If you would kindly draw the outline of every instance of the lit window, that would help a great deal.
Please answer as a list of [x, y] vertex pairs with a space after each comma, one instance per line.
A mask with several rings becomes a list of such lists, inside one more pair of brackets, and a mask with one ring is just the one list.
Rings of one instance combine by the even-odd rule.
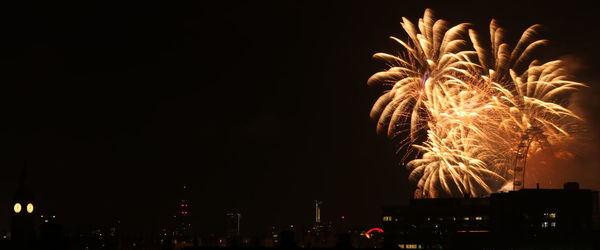
[[551, 224], [551, 227], [554, 227], [552, 228], [556, 227], [556, 222], [551, 222], [550, 226]]
[[474, 220], [480, 220], [484, 219], [480, 216], [478, 216], [474, 218], [476, 219]]
[[466, 221], [469, 221], [471, 219], [468, 217], [464, 217], [465, 222]]
[[389, 222], [392, 221], [392, 216], [383, 216], [382, 220], [385, 222]]
[[541, 226], [543, 228], [548, 228], [549, 224], [548, 222], [543, 222]]
[[549, 218], [554, 219], [556, 218], [556, 213], [549, 213]]

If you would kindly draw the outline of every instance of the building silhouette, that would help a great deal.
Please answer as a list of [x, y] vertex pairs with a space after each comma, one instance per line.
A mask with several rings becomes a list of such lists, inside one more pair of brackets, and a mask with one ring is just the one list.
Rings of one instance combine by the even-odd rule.
[[172, 216], [171, 221], [167, 227], [163, 228], [160, 234], [160, 244], [163, 249], [180, 248], [186, 246], [190, 246], [193, 244], [195, 237], [191, 229], [191, 200], [190, 187], [186, 185], [182, 185], [181, 192], [176, 202], [175, 212]]
[[11, 244], [14, 249], [31, 249], [34, 247], [36, 239], [36, 218], [37, 206], [31, 189], [26, 170], [23, 170], [18, 180], [18, 185], [13, 197], [11, 204], [10, 202], [11, 210]]
[[48, 216], [40, 215], [41, 222], [39, 232], [39, 237], [38, 241], [39, 249], [50, 249], [55, 250], [64, 249], [68, 249], [69, 243], [64, 233], [63, 228], [59, 223], [58, 225], [55, 215]]
[[226, 233], [228, 237], [238, 237], [240, 236], [241, 224], [241, 213], [237, 212], [228, 212], [226, 215], [226, 219], [225, 223], [226, 229]]
[[598, 248], [597, 239], [599, 226], [598, 191], [581, 190], [576, 183], [566, 183], [564, 189], [523, 189], [506, 193], [496, 193], [486, 198], [462, 198], [416, 199], [410, 201], [407, 206], [384, 207], [382, 218], [384, 234], [384, 246], [408, 249], [447, 248], [506, 248], [553, 247]]

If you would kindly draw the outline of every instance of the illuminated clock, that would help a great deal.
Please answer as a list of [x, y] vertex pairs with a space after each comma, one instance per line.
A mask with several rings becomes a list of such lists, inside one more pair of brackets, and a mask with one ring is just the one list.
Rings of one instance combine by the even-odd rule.
[[32, 203], [28, 203], [26, 209], [28, 213], [33, 213], [34, 209], [34, 207]]
[[14, 208], [14, 212], [16, 213], [20, 213], [22, 209], [22, 207], [20, 203], [15, 203]]

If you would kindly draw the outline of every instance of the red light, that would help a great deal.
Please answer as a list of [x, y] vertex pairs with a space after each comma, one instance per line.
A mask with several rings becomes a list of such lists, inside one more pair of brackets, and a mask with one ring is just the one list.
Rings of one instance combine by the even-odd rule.
[[385, 233], [384, 232], [381, 228], [373, 228], [369, 230], [365, 233], [365, 235], [369, 240], [371, 237], [370, 233], [374, 231], [377, 231], [381, 233]]
[[342, 215], [341, 218], [342, 220], [345, 219], [345, 216]]
[[186, 189], [188, 187], [184, 185], [183, 188], [184, 189]]

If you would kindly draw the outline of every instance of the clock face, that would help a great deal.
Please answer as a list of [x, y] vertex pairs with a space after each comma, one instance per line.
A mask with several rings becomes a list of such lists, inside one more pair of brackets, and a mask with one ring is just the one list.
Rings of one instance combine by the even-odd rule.
[[14, 207], [13, 208], [15, 213], [20, 213], [22, 209], [22, 207], [20, 203], [15, 203]]
[[34, 209], [34, 207], [32, 203], [28, 203], [26, 208], [28, 213], [33, 213]]

